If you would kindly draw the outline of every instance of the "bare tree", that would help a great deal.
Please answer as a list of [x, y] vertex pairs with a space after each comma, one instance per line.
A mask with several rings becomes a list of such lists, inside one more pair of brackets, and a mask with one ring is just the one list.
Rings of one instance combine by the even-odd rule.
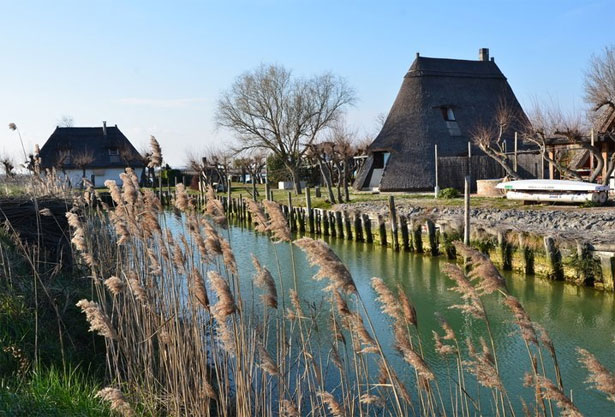
[[585, 76], [585, 99], [592, 107], [595, 112], [605, 107], [615, 109], [615, 46], [607, 46], [602, 55], [593, 55]]
[[240, 150], [258, 149], [271, 151], [282, 160], [294, 183], [296, 194], [301, 192], [299, 171], [305, 153], [320, 133], [338, 119], [345, 107], [355, 101], [355, 93], [342, 78], [326, 73], [308, 78], [293, 78], [290, 71], [279, 65], [263, 65], [258, 68], [239, 76], [231, 88], [222, 95], [218, 103], [216, 118], [218, 126], [228, 128], [237, 134], [241, 145]]
[[74, 125], [74, 120], [72, 116], [68, 115], [63, 115], [57, 122], [57, 126], [60, 127], [73, 127]]
[[511, 161], [506, 151], [506, 142], [504, 136], [511, 126], [520, 124], [520, 116], [508, 105], [504, 102], [499, 103], [494, 119], [486, 123], [480, 123], [473, 128], [470, 133], [470, 140], [477, 146], [487, 155], [500, 164], [505, 171], [507, 176], [514, 179], [520, 179], [520, 177], [514, 169]]
[[6, 176], [7, 177], [11, 178], [15, 176], [14, 167], [13, 159], [9, 156], [7, 155], [3, 155], [1, 156], [0, 157], [0, 164], [2, 164], [3, 169]]
[[543, 158], [557, 169], [563, 177], [571, 178], [582, 181], [582, 176], [570, 167], [562, 158], [563, 152], [549, 152], [549, 142], [562, 138], [564, 143], [570, 144], [588, 151], [595, 160], [596, 164], [589, 176], [589, 181], [593, 182], [602, 172], [604, 165], [604, 159], [598, 147], [592, 145], [586, 132], [589, 130], [580, 114], [576, 113], [565, 114], [557, 104], [552, 103], [548, 105], [541, 105], [535, 104], [530, 114], [531, 121], [523, 135], [524, 140], [537, 146]]
[[[73, 155], [72, 162], [78, 168], [82, 169], [82, 178], [86, 178], [86, 169], [95, 159], [93, 151], [86, 148]], [[83, 186], [83, 181], [82, 184]]]
[[335, 196], [333, 192], [333, 148], [334, 144], [329, 141], [324, 141], [326, 142], [312, 143], [307, 146], [306, 157], [312, 164], [318, 166], [320, 171], [322, 180], [326, 186], [330, 203], [336, 204]]
[[[615, 46], [609, 46], [604, 49], [603, 55], [593, 55], [585, 75], [585, 100], [591, 106], [590, 117], [598, 134], [605, 138], [615, 142], [615, 122], [613, 121], [615, 117]], [[602, 179], [602, 184], [607, 184], [612, 174], [615, 170], [615, 151], [610, 157], [608, 161], [602, 161], [607, 165], [605, 174]]]

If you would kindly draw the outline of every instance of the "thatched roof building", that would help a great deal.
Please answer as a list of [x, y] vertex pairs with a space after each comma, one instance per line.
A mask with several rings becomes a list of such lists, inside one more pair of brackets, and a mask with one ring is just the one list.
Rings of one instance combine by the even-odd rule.
[[45, 168], [56, 168], [66, 174], [72, 184], [78, 184], [84, 177], [98, 186], [102, 185], [106, 179], [111, 179], [120, 182], [119, 174], [123, 172], [126, 167], [131, 167], [138, 172], [145, 166], [142, 158], [136, 149], [117, 126], [107, 126], [104, 121], [102, 127], [57, 127], [40, 150], [41, 166]]
[[[523, 111], [505, 77], [489, 54], [488, 49], [484, 48], [479, 51], [479, 61], [433, 58], [417, 56], [403, 80], [402, 85], [380, 133], [368, 149], [368, 158], [354, 184], [356, 189], [369, 189], [377, 187], [382, 191], [400, 191], [425, 190], [433, 188], [435, 184], [434, 145], [438, 145], [439, 156], [458, 156], [467, 155], [467, 144], [470, 139], [470, 132], [480, 124], [491, 123], [503, 103], [520, 117], [525, 118]], [[504, 135], [512, 147], [514, 133], [512, 129]], [[478, 155], [478, 149], [472, 151]]]

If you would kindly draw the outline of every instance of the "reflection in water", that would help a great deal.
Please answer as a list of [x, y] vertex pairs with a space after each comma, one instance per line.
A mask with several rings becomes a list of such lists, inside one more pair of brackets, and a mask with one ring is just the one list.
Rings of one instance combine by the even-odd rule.
[[[615, 369], [615, 356], [612, 352], [615, 345], [615, 304], [613, 295], [586, 288], [530, 277], [506, 274], [507, 284], [511, 294], [520, 299], [530, 316], [545, 327], [554, 341], [563, 375], [566, 393], [572, 393], [575, 402], [586, 415], [598, 416], [611, 415], [613, 408], [601, 393], [591, 390], [583, 383], [588, 375], [578, 363], [575, 348], [579, 346], [588, 349], [608, 368]], [[388, 320], [380, 311], [369, 281], [374, 276], [381, 277], [391, 289], [399, 283], [411, 299], [417, 310], [419, 327], [423, 340], [427, 362], [433, 365], [441, 379], [445, 380], [446, 364], [434, 354], [431, 330], [440, 328], [433, 313], [444, 315], [462, 340], [467, 335], [484, 334], [484, 324], [467, 320], [449, 306], [459, 303], [459, 295], [448, 290], [451, 286], [450, 280], [438, 270], [445, 259], [404, 253], [395, 253], [377, 246], [328, 238], [327, 241], [348, 267], [377, 330], [378, 335], [393, 365], [402, 369], [409, 369], [393, 351], [393, 342]], [[511, 314], [502, 306], [501, 298], [490, 296], [485, 301], [492, 325], [503, 380], [512, 398], [532, 398], [532, 389], [523, 387], [522, 381], [524, 372], [529, 369], [527, 353], [520, 337], [510, 335], [518, 329], [511, 322]], [[242, 290], [247, 300], [252, 289], [251, 282], [254, 270], [250, 257], [252, 253], [277, 277], [282, 275], [287, 297], [292, 280], [289, 246], [285, 244], [273, 245], [266, 236], [256, 234], [250, 229], [231, 227], [229, 233], [242, 279]], [[294, 248], [299, 290], [302, 299], [320, 306], [323, 283], [312, 280], [313, 270], [309, 267], [301, 250]]]

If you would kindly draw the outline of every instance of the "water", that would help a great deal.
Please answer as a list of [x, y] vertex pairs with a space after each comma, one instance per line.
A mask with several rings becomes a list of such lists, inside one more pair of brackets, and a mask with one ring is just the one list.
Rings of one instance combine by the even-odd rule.
[[[562, 283], [507, 273], [506, 278], [510, 293], [520, 300], [532, 319], [546, 328], [554, 342], [564, 380], [565, 389], [586, 416], [615, 416], [615, 403], [607, 401], [605, 396], [583, 384], [588, 374], [577, 361], [576, 346], [590, 350], [608, 369], [615, 370], [615, 300], [612, 294]], [[453, 327], [459, 339], [464, 340], [466, 335], [478, 333], [470, 327], [482, 325], [464, 319], [457, 310], [452, 310], [448, 307], [460, 302], [459, 295], [449, 290], [452, 282], [440, 272], [440, 265], [445, 259], [405, 253], [397, 253], [377, 246], [331, 238], [326, 240], [348, 267], [373, 321], [379, 338], [396, 369], [410, 370], [392, 350], [392, 338], [388, 319], [381, 312], [370, 284], [371, 277], [380, 277], [392, 288], [399, 283], [410, 297], [416, 308], [425, 348], [427, 362], [431, 365], [441, 381], [445, 381], [446, 370], [435, 365], [445, 366], [433, 351], [431, 330], [440, 329], [433, 313], [440, 312]], [[510, 337], [518, 329], [511, 321], [511, 315], [495, 294], [485, 299], [494, 335], [503, 381], [514, 403], [521, 395], [531, 404], [533, 397], [532, 389], [523, 387], [522, 380], [524, 373], [530, 369], [526, 347], [518, 336]], [[250, 279], [254, 273], [251, 258], [252, 253], [278, 278], [278, 258], [286, 290], [292, 286], [292, 273], [289, 248], [287, 244], [273, 245], [268, 238], [249, 229], [231, 226], [228, 231], [238, 264], [244, 291], [251, 291]], [[299, 290], [303, 299], [317, 303], [324, 297], [320, 289], [326, 284], [311, 279], [314, 272], [308, 265], [302, 251], [295, 247], [294, 251]]]

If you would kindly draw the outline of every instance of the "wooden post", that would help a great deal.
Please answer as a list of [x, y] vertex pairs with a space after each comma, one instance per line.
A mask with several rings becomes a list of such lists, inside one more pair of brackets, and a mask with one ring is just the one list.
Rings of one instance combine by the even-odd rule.
[[396, 209], [393, 195], [389, 195], [389, 209], [391, 226], [392, 238], [392, 245], [394, 250], [398, 251], [399, 249], [398, 233]]
[[523, 234], [519, 234], [518, 241], [519, 247], [522, 251], [523, 255], [524, 267], [524, 274], [529, 275], [534, 274], [534, 252], [527, 243], [526, 239]]
[[465, 175], [464, 198], [464, 244], [469, 245], [470, 243], [470, 175]]
[[257, 201], [257, 190], [256, 183], [254, 178], [251, 178], [252, 188], [252, 197], [253, 201]]
[[344, 210], [343, 213], [345, 229], [346, 240], [352, 240], [353, 236], [352, 232], [352, 228], [350, 216], [347, 210]]
[[[554, 166], [552, 162], [549, 162], [549, 179], [554, 179], [554, 172], [555, 174]], [[548, 154], [550, 159], [553, 160], [554, 160], [554, 153], [553, 151], [549, 151]]]
[[512, 247], [507, 240], [506, 236], [508, 231], [497, 231], [497, 238], [501, 261], [503, 270], [512, 270]]
[[232, 200], [232, 194], [231, 179], [229, 178], [227, 178], [227, 196], [229, 204], [229, 207]]
[[342, 218], [342, 213], [339, 211], [335, 211], [336, 224], [337, 234], [338, 232], [338, 237], [343, 238], [344, 238], [344, 226]]
[[331, 236], [336, 237], [337, 235], [336, 228], [336, 224], [334, 212], [326, 211], [326, 215], [329, 221], [330, 233]]
[[329, 225], [330, 227], [329, 217], [327, 214], [326, 210], [323, 210], [322, 214], [323, 234], [324, 236], [328, 236], [329, 234]]
[[414, 248], [417, 253], [422, 253], [424, 252], [422, 239], [422, 226], [420, 222], [413, 219], [411, 222], [412, 233], [413, 235], [413, 240]]
[[435, 223], [431, 219], [427, 219], [426, 224], [428, 233], [428, 237], [430, 245], [430, 252], [432, 256], [437, 256], [439, 253], [437, 233]]
[[321, 228], [323, 213], [324, 215], [323, 210], [316, 209], [314, 210], [315, 218], [315, 222], [316, 234], [321, 235], [322, 233], [322, 228]]
[[[589, 153], [590, 163], [590, 172], [593, 172], [594, 166], [594, 161], [593, 152], [591, 152]], [[592, 147], [594, 146], [595, 140], [594, 133], [594, 129], [592, 128], [590, 132], [590, 142]]]
[[270, 186], [268, 181], [266, 181], [265, 184], [265, 199], [268, 200], [270, 199]]
[[315, 186], [315, 196], [316, 198], [320, 198], [321, 197], [321, 193], [320, 186]]
[[238, 218], [243, 221], [243, 213], [242, 206], [243, 198], [241, 193], [240, 192], [237, 202], [237, 204]]
[[406, 216], [402, 215], [399, 216], [400, 230], [401, 228], [402, 246], [404, 250], [405, 251], [410, 251], [410, 245], [408, 229]]
[[293, 209], [292, 202], [292, 192], [288, 192], [288, 199], [289, 219], [289, 224], [291, 232], [295, 231], [295, 226]]
[[439, 194], [440, 188], [439, 190], [438, 173], [438, 145], [436, 144], [434, 145], [435, 155], [435, 179], [434, 196], [437, 200]]
[[387, 246], [387, 242], [386, 227], [383, 216], [379, 214], [378, 215], [378, 222], [379, 228], [380, 240], [381, 246]]
[[310, 187], [306, 187], [305, 189], [306, 199], [306, 207], [308, 219], [308, 223], [309, 231], [312, 235], [314, 232], [314, 218], [312, 206], [311, 201], [311, 194]]
[[366, 242], [371, 244], [372, 242], [373, 244], [373, 237], [371, 227], [371, 221], [368, 215], [366, 214], [362, 214], [363, 225], [364, 231], [365, 229]]
[[551, 236], [545, 236], [544, 239], [545, 252], [550, 264], [551, 270], [548, 275], [550, 279], [559, 280], [563, 280], [564, 278], [562, 263], [561, 253], [556, 246], [555, 241]]
[[186, 185], [186, 176], [184, 175], [182, 175], [182, 184]]
[[514, 171], [517, 172], [518, 170], [518, 132], [515, 131], [514, 136]]
[[363, 242], [364, 240], [363, 235], [363, 231], [361, 221], [361, 216], [359, 212], [355, 210], [354, 217], [355, 241], [359, 242]]

